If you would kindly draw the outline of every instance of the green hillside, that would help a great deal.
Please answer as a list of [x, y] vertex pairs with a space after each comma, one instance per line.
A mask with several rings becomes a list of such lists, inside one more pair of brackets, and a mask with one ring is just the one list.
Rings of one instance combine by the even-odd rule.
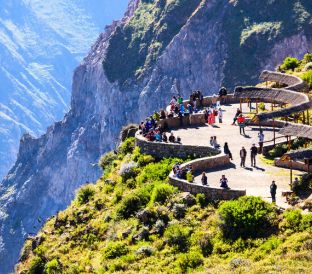
[[69, 208], [50, 219], [35, 238], [27, 240], [21, 255], [21, 262], [18, 266], [18, 273], [205, 273], [310, 273], [312, 266], [312, 213], [303, 214], [298, 210], [293, 210], [282, 213], [270, 204], [257, 197], [243, 197], [235, 201], [223, 202], [209, 201], [202, 195], [193, 196], [189, 194], [181, 193], [175, 188], [166, 183], [173, 163], [180, 159], [166, 159], [159, 161], [148, 155], [142, 155], [138, 148], [134, 148], [134, 141], [132, 137], [125, 141], [120, 148], [118, 154], [109, 153], [102, 157], [100, 164], [103, 168], [104, 174], [95, 185], [90, 184], [81, 188]]

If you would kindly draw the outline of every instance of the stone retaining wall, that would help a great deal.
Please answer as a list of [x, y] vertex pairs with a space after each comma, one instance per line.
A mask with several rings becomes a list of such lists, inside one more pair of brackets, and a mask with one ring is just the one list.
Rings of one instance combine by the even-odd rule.
[[[303, 171], [306, 172], [312, 172], [312, 165], [308, 165], [303, 162], [295, 161], [294, 160], [291, 164], [292, 165], [292, 169], [297, 170]], [[290, 168], [290, 163], [289, 161], [281, 161], [280, 158], [275, 158], [274, 161], [275, 166], [285, 168]]]
[[151, 155], [157, 158], [163, 158], [176, 157], [184, 159], [190, 158], [199, 158], [211, 155], [215, 155], [220, 152], [211, 147], [205, 146], [200, 146], [184, 145], [176, 143], [154, 142], [147, 141], [143, 136], [138, 133], [137, 132], [136, 136], [136, 144], [140, 149], [141, 153]]
[[[180, 179], [174, 176], [172, 171], [169, 176], [169, 183], [174, 186], [179, 188], [179, 190], [189, 192], [195, 195], [199, 193], [203, 193], [208, 199], [215, 200], [230, 200], [238, 198], [246, 195], [246, 190], [237, 190], [231, 189], [215, 188], [201, 185], [193, 183], [189, 183], [188, 181]], [[230, 158], [226, 155], [219, 155], [211, 157], [207, 157], [194, 160], [183, 165], [182, 166], [191, 164], [193, 169], [194, 173], [201, 172], [210, 168], [220, 167], [230, 163]]]

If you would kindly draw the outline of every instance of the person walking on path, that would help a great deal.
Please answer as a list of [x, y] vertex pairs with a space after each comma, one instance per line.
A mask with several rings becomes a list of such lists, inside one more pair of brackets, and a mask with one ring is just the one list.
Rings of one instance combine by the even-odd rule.
[[228, 179], [224, 176], [226, 175], [222, 175], [222, 178], [220, 180], [220, 187], [223, 188], [228, 189], [229, 188], [228, 185]]
[[240, 109], [238, 107], [234, 118], [233, 121], [232, 125], [236, 125], [235, 124], [238, 118], [242, 113]]
[[223, 112], [221, 108], [219, 108], [218, 111], [218, 117], [219, 123], [222, 123], [223, 121]]
[[239, 126], [240, 134], [244, 133], [243, 134], [245, 137], [245, 132], [246, 120], [245, 118], [241, 113], [237, 119], [238, 124]]
[[274, 180], [273, 180], [270, 186], [270, 192], [273, 204], [274, 203], [276, 202], [276, 193], [277, 185], [276, 185]]
[[229, 143], [225, 142], [224, 147], [224, 154], [229, 155], [229, 157], [232, 161], [233, 159], [232, 154], [230, 150], [229, 149], [228, 144]]
[[243, 147], [242, 148], [240, 151], [240, 155], [241, 161], [240, 165], [241, 167], [245, 167], [245, 164], [247, 153], [246, 149]]
[[201, 179], [202, 185], [207, 186], [208, 186], [208, 179], [205, 172], [203, 172], [202, 175]]
[[256, 146], [255, 145], [254, 143], [250, 149], [251, 162], [251, 166], [255, 167], [256, 165], [256, 159], [257, 151], [258, 151]]
[[264, 136], [263, 131], [263, 130], [260, 130], [260, 132], [258, 134], [259, 152], [261, 155], [263, 151]]

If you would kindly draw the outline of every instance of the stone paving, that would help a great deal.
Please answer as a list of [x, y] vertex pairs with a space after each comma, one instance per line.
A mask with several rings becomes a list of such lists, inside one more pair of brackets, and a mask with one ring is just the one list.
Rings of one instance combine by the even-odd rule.
[[[222, 107], [223, 111], [223, 123], [220, 124], [216, 121], [215, 127], [209, 126], [189, 128], [184, 128], [173, 130], [175, 136], [180, 136], [184, 145], [205, 145], [210, 146], [209, 142], [211, 136], [217, 136], [217, 140], [223, 152], [223, 144], [227, 141], [233, 156], [233, 160], [230, 165], [214, 170], [207, 170], [208, 184], [214, 187], [219, 187], [219, 180], [223, 173], [228, 178], [230, 188], [237, 189], [246, 189], [247, 195], [262, 196], [266, 201], [271, 201], [269, 187], [272, 181], [275, 180], [277, 185], [277, 205], [286, 208], [287, 206], [285, 198], [281, 196], [282, 191], [290, 190], [289, 184], [290, 182], [290, 170], [273, 166], [260, 159], [263, 156], [257, 155], [257, 160], [256, 167], [251, 167], [250, 154], [250, 148], [254, 142], [257, 144], [258, 140], [257, 135], [259, 131], [259, 127], [246, 127], [245, 132], [247, 136], [240, 135], [238, 126], [231, 125], [236, 110], [240, 105], [227, 105]], [[243, 145], [247, 149], [246, 168], [240, 168], [240, 162], [239, 151]], [[265, 141], [273, 140], [273, 128], [264, 128]], [[195, 184], [201, 184], [200, 175], [195, 177]], [[294, 171], [294, 177], [302, 174], [302, 172]], [[280, 136], [277, 132], [276, 137]], [[248, 111], [247, 108], [242, 111]]]

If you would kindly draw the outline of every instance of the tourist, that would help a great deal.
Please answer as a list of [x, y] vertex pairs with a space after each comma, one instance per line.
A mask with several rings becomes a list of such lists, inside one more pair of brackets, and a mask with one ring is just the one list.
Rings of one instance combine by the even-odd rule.
[[212, 126], [215, 122], [215, 114], [213, 110], [212, 109], [209, 113], [208, 120], [208, 124]]
[[208, 121], [209, 113], [206, 107], [204, 110], [204, 115], [205, 121], [209, 122]]
[[166, 115], [166, 111], [163, 109], [161, 109], [160, 112], [160, 119], [166, 119], [167, 113]]
[[202, 185], [207, 186], [208, 186], [208, 179], [205, 172], [203, 172], [202, 175], [201, 179]]
[[219, 108], [218, 113], [219, 124], [220, 123], [222, 123], [223, 117], [223, 112], [221, 108]]
[[197, 93], [197, 94], [199, 101], [200, 105], [198, 106], [203, 107], [203, 102], [204, 98], [202, 92], [198, 90]]
[[171, 133], [169, 137], [169, 142], [174, 143], [175, 141], [175, 137], [171, 131]]
[[270, 186], [270, 192], [273, 204], [274, 203], [276, 202], [276, 193], [277, 185], [276, 185], [274, 180], [273, 180], [271, 185]]
[[183, 99], [179, 94], [178, 98], [177, 103], [181, 105], [183, 103]]
[[237, 119], [237, 120], [239, 126], [240, 134], [244, 133], [242, 134], [245, 135], [246, 118], [245, 120], [245, 118], [241, 113]]
[[231, 151], [229, 149], [228, 144], [229, 143], [225, 142], [224, 147], [224, 154], [229, 155], [229, 157], [232, 161], [233, 160]]
[[213, 148], [214, 144], [214, 140], [212, 135], [210, 138], [210, 144]]
[[258, 151], [256, 146], [255, 145], [254, 143], [250, 149], [251, 162], [251, 166], [257, 167], [256, 166], [256, 156]]
[[159, 142], [163, 141], [162, 140], [162, 136], [159, 130], [158, 129], [155, 133], [155, 140]]
[[261, 154], [263, 153], [263, 149], [264, 137], [263, 130], [260, 130], [260, 132], [258, 134], [259, 152]]
[[221, 87], [219, 91], [219, 97], [222, 97], [227, 95], [227, 89], [225, 87]]
[[183, 115], [185, 111], [185, 109], [184, 104], [181, 104], [180, 107], [180, 111]]
[[163, 142], [167, 142], [168, 140], [168, 138], [165, 132], [163, 132], [162, 136], [162, 140]]
[[170, 102], [170, 105], [176, 105], [177, 101], [177, 98], [174, 96], [173, 96]]
[[232, 125], [236, 125], [235, 124], [238, 118], [242, 113], [240, 109], [238, 107], [234, 118], [233, 121]]
[[228, 185], [228, 179], [224, 176], [226, 175], [222, 175], [221, 179], [220, 180], [220, 187], [223, 188], [228, 189], [229, 188]]
[[213, 136], [213, 146], [215, 149], [219, 149], [220, 147], [220, 146], [217, 141], [217, 137], [215, 136]]
[[241, 161], [240, 165], [241, 167], [245, 167], [245, 164], [247, 153], [246, 149], [243, 147], [242, 148], [240, 151], [240, 155]]
[[190, 115], [191, 114], [193, 113], [193, 108], [191, 104], [187, 104], [187, 108]]

